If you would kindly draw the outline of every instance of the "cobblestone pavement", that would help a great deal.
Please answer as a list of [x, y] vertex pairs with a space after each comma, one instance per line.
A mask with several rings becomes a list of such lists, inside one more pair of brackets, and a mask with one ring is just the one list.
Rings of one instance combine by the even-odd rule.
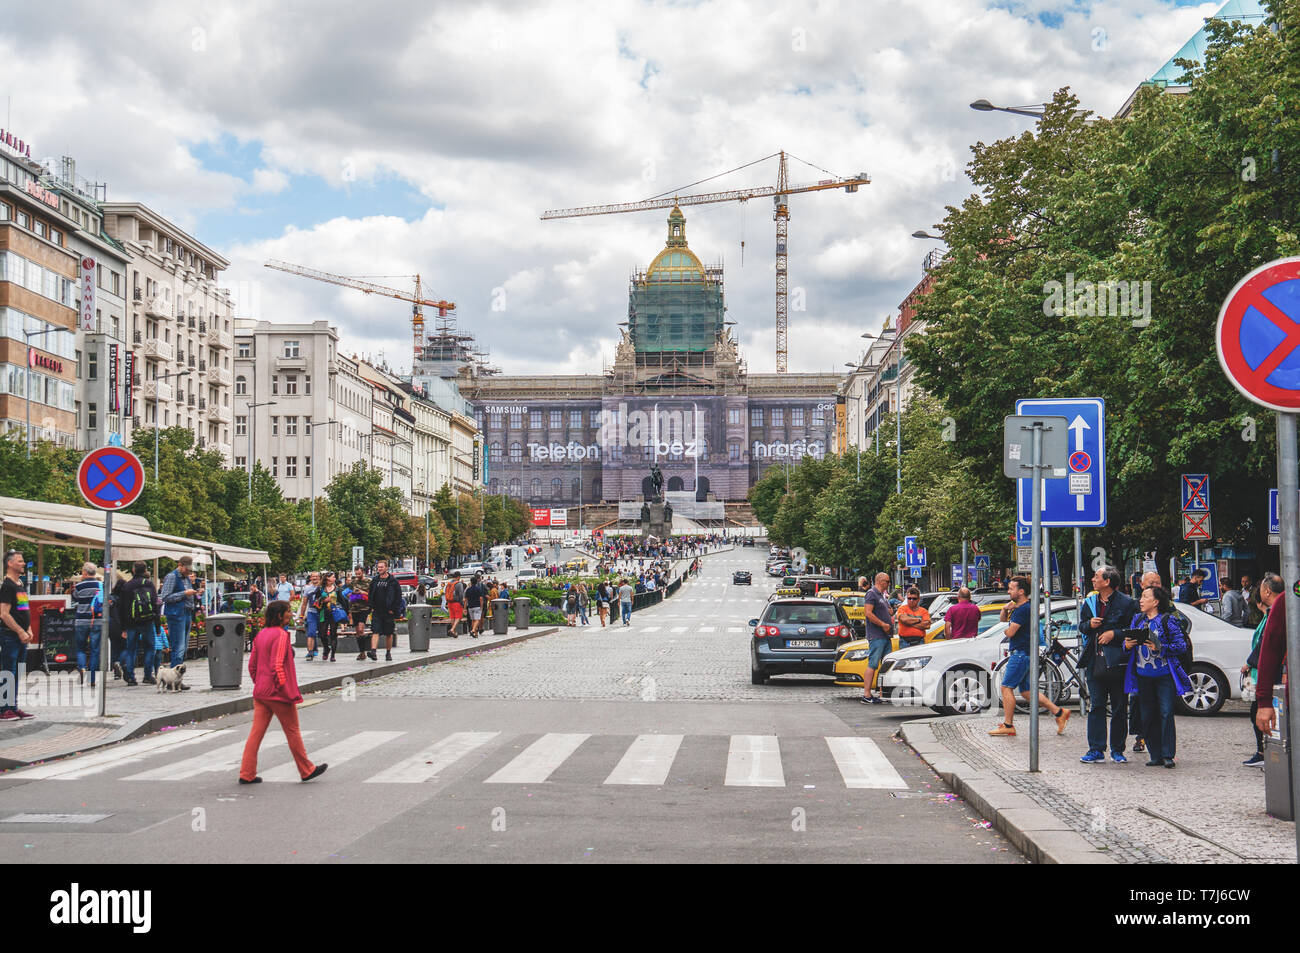
[[678, 593], [657, 605], [634, 613], [630, 627], [616, 622], [603, 630], [594, 615], [590, 626], [567, 629], [541, 639], [369, 682], [359, 687], [360, 695], [378, 697], [468, 697], [677, 700], [746, 700], [803, 703], [843, 699], [846, 693], [824, 677], [775, 676], [766, 687], [750, 684], [749, 621], [760, 613], [776, 583], [757, 570], [751, 586], [731, 584], [733, 569], [761, 567], [761, 548], [706, 555], [701, 575], [686, 582]]
[[[1087, 749], [1083, 723], [1076, 713], [1063, 737], [1057, 737], [1051, 719], [1042, 720], [1038, 775], [1028, 773], [1028, 730], [1024, 727], [1016, 738], [990, 738], [987, 733], [997, 716], [986, 715], [932, 721], [935, 737], [975, 769], [991, 771], [1065, 821], [1097, 847], [1110, 851], [1119, 862], [1225, 863], [1264, 862], [1295, 863], [1294, 824], [1273, 819], [1263, 812], [1264, 782], [1262, 770], [1240, 765], [1254, 748], [1245, 704], [1231, 701], [1217, 717], [1178, 717], [1178, 768], [1172, 771], [1145, 767], [1145, 755], [1129, 753], [1132, 760], [1126, 766], [1112, 763], [1084, 764], [1078, 760]], [[1202, 836], [1194, 837], [1143, 810], [1154, 812]]]

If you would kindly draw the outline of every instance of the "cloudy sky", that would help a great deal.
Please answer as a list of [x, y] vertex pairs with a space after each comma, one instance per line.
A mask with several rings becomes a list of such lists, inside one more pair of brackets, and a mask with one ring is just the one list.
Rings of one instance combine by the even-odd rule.
[[[233, 261], [224, 282], [237, 292], [240, 315], [287, 322], [327, 318], [339, 326], [346, 349], [410, 369], [409, 307], [265, 269], [273, 257], [347, 275], [422, 276], [429, 292], [457, 303], [457, 318], [506, 373], [592, 373], [611, 361], [632, 270], [645, 267], [664, 243], [665, 211], [542, 222], [546, 209], [637, 200], [675, 190], [783, 149], [812, 164], [791, 163], [793, 183], [867, 171], [873, 182], [855, 194], [834, 191], [792, 196], [790, 228], [790, 370], [831, 370], [854, 358], [860, 331], [877, 328], [919, 279], [921, 258], [935, 245], [910, 238], [971, 191], [963, 172], [971, 143], [1018, 134], [1031, 120], [968, 109], [977, 97], [1008, 105], [1038, 103], [1068, 84], [1087, 107], [1108, 116], [1222, 5], [1179, 1], [907, 0], [847, 2], [456, 2], [135, 2], [129, 5], [48, 2], [9, 9], [0, 28], [0, 89], [9, 99], [7, 128], [33, 144], [33, 156], [73, 155], [80, 174], [107, 183], [111, 200], [145, 202]], [[770, 200], [687, 208], [688, 241], [703, 260], [725, 264], [728, 307], [751, 371], [774, 368], [774, 229]], [[709, 190], [775, 183], [775, 158], [708, 184]], [[378, 282], [409, 288], [405, 277], [383, 277]]]

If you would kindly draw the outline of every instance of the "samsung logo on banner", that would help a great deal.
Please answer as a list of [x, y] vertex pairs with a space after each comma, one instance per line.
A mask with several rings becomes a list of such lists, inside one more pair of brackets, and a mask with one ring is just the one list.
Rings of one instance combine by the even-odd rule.
[[524, 406], [498, 405], [484, 405], [483, 411], [490, 414], [522, 414], [528, 412], [528, 408]]

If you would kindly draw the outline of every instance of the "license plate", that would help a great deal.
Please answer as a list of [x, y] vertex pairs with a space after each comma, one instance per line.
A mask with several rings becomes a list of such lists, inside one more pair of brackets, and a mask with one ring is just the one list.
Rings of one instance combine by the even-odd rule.
[[787, 640], [787, 647], [792, 648], [819, 648], [821, 643], [817, 640]]

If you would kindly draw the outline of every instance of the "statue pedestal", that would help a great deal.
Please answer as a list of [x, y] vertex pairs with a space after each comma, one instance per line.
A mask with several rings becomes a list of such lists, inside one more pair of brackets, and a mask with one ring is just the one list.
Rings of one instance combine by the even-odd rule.
[[[661, 540], [668, 538], [672, 533], [672, 521], [671, 510], [665, 511], [665, 504], [660, 502], [652, 502], [646, 504], [642, 511], [640, 523], [643, 538], [653, 536]], [[649, 514], [645, 513], [648, 506]]]

